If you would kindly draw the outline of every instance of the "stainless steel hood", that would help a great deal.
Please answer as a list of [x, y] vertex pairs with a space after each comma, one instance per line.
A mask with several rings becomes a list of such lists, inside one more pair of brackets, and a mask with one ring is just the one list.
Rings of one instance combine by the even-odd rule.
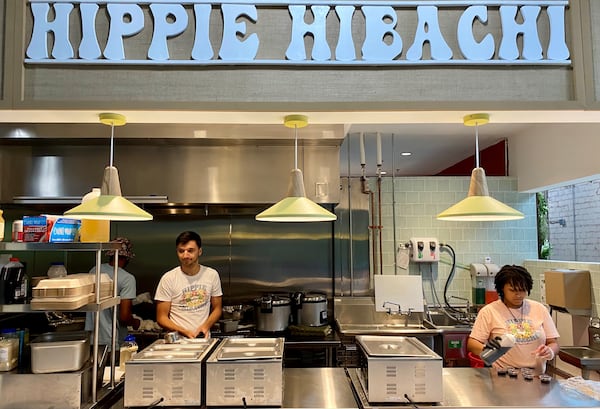
[[[122, 192], [125, 197], [141, 197], [147, 204], [157, 198], [156, 203], [164, 202], [166, 197], [170, 203], [211, 204], [267, 204], [276, 202], [286, 195], [290, 172], [294, 165], [293, 139], [259, 138], [214, 138], [206, 137], [200, 138], [164, 137], [163, 128], [159, 137], [145, 137], [137, 126], [134, 137], [115, 137], [114, 164], [119, 170]], [[0, 129], [0, 170], [0, 202], [5, 203], [27, 203], [31, 200], [37, 203], [56, 203], [61, 200], [75, 200], [101, 184], [103, 170], [109, 160], [109, 138], [100, 138], [96, 129], [88, 134], [94, 137], [83, 137], [85, 130], [73, 130], [71, 124], [64, 133], [67, 137], [60, 137], [60, 125], [53, 125], [50, 132], [37, 130], [33, 138], [19, 138], [9, 137], [15, 133]], [[339, 151], [344, 133], [335, 131], [325, 138], [301, 139], [299, 143], [299, 167], [303, 170], [307, 196], [318, 203], [337, 203], [339, 199]], [[120, 133], [130, 125], [117, 129]], [[286, 135], [288, 130], [281, 128]]]

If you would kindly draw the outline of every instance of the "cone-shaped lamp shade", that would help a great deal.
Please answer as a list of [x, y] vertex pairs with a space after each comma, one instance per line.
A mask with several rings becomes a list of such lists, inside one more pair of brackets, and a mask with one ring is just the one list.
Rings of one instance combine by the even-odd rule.
[[516, 220], [524, 218], [524, 214], [516, 210], [489, 196], [485, 172], [482, 168], [475, 168], [472, 172], [468, 196], [464, 199], [437, 215], [437, 219], [441, 220], [456, 221], [501, 221]]
[[103, 220], [128, 221], [148, 221], [153, 219], [152, 215], [137, 206], [128, 200], [121, 196], [121, 191], [117, 167], [107, 166], [105, 169], [100, 196], [86, 201], [79, 205], [65, 212], [64, 215], [74, 218], [80, 219]]
[[290, 182], [287, 197], [267, 209], [256, 216], [256, 221], [279, 222], [308, 222], [333, 221], [337, 219], [336, 215], [330, 212], [316, 203], [305, 197], [305, 194], [302, 171], [299, 169], [292, 169], [290, 177]]

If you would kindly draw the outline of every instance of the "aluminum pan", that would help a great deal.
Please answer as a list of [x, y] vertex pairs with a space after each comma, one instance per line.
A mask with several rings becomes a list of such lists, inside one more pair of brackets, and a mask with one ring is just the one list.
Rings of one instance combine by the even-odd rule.
[[240, 361], [263, 360], [271, 359], [274, 360], [281, 360], [283, 356], [285, 338], [280, 337], [278, 338], [225, 338], [208, 359], [209, 362], [222, 361]]
[[205, 358], [207, 355], [219, 341], [216, 339], [181, 339], [178, 343], [170, 344], [165, 343], [162, 339], [156, 341], [135, 355], [127, 364], [155, 363], [186, 362], [198, 362]]
[[224, 342], [223, 346], [231, 348], [232, 347], [248, 348], [263, 347], [270, 347], [274, 349], [281, 349], [281, 344], [282, 338], [227, 338]]
[[272, 348], [263, 348], [257, 347], [248, 349], [242, 348], [225, 348], [221, 349], [217, 356], [217, 360], [221, 361], [226, 360], [243, 360], [266, 359], [282, 359], [282, 353]]
[[387, 336], [377, 336], [361, 335], [356, 337], [357, 341], [366, 354], [370, 356], [401, 357], [426, 358], [441, 358], [426, 346], [415, 337]]
[[195, 351], [153, 351], [147, 350], [138, 354], [134, 357], [133, 361], [156, 362], [185, 362], [198, 361], [201, 357], [201, 352]]

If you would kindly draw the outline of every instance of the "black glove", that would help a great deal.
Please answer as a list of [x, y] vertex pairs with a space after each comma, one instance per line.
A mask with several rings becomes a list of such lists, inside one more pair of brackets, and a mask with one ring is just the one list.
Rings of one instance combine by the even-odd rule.
[[503, 339], [499, 336], [497, 336], [487, 342], [484, 346], [484, 350], [485, 348], [490, 349], [498, 349], [501, 347], [500, 342]]
[[502, 336], [496, 336], [485, 344], [483, 349], [480, 355], [481, 359], [485, 362], [485, 364], [490, 366], [498, 359], [511, 349], [515, 342], [514, 336], [510, 334], [506, 334]]

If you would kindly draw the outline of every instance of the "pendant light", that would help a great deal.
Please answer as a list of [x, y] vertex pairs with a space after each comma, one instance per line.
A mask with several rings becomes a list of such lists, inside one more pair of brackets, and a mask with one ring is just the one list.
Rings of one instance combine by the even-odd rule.
[[465, 126], [474, 126], [476, 139], [476, 166], [471, 175], [468, 197], [437, 215], [437, 219], [441, 220], [456, 221], [502, 221], [515, 220], [524, 218], [524, 214], [489, 196], [489, 193], [484, 169], [479, 166], [479, 152], [478, 129], [479, 125], [483, 125], [489, 123], [489, 114], [483, 113], [479, 113], [465, 116], [463, 122]]
[[79, 219], [104, 220], [127, 221], [148, 221], [153, 219], [152, 215], [137, 206], [122, 196], [117, 168], [113, 166], [114, 136], [114, 127], [125, 125], [126, 121], [125, 116], [114, 113], [100, 113], [99, 118], [101, 123], [107, 125], [111, 125], [110, 152], [110, 163], [105, 169], [101, 189], [101, 193], [98, 197], [88, 200], [77, 206], [65, 212], [64, 215]]
[[290, 175], [287, 197], [267, 209], [256, 216], [256, 221], [279, 222], [308, 222], [333, 221], [337, 219], [336, 215], [330, 212], [316, 203], [307, 198], [305, 192], [302, 172], [298, 167], [298, 129], [308, 125], [308, 117], [303, 115], [289, 115], [284, 118], [284, 125], [289, 128], [294, 128], [295, 166]]

